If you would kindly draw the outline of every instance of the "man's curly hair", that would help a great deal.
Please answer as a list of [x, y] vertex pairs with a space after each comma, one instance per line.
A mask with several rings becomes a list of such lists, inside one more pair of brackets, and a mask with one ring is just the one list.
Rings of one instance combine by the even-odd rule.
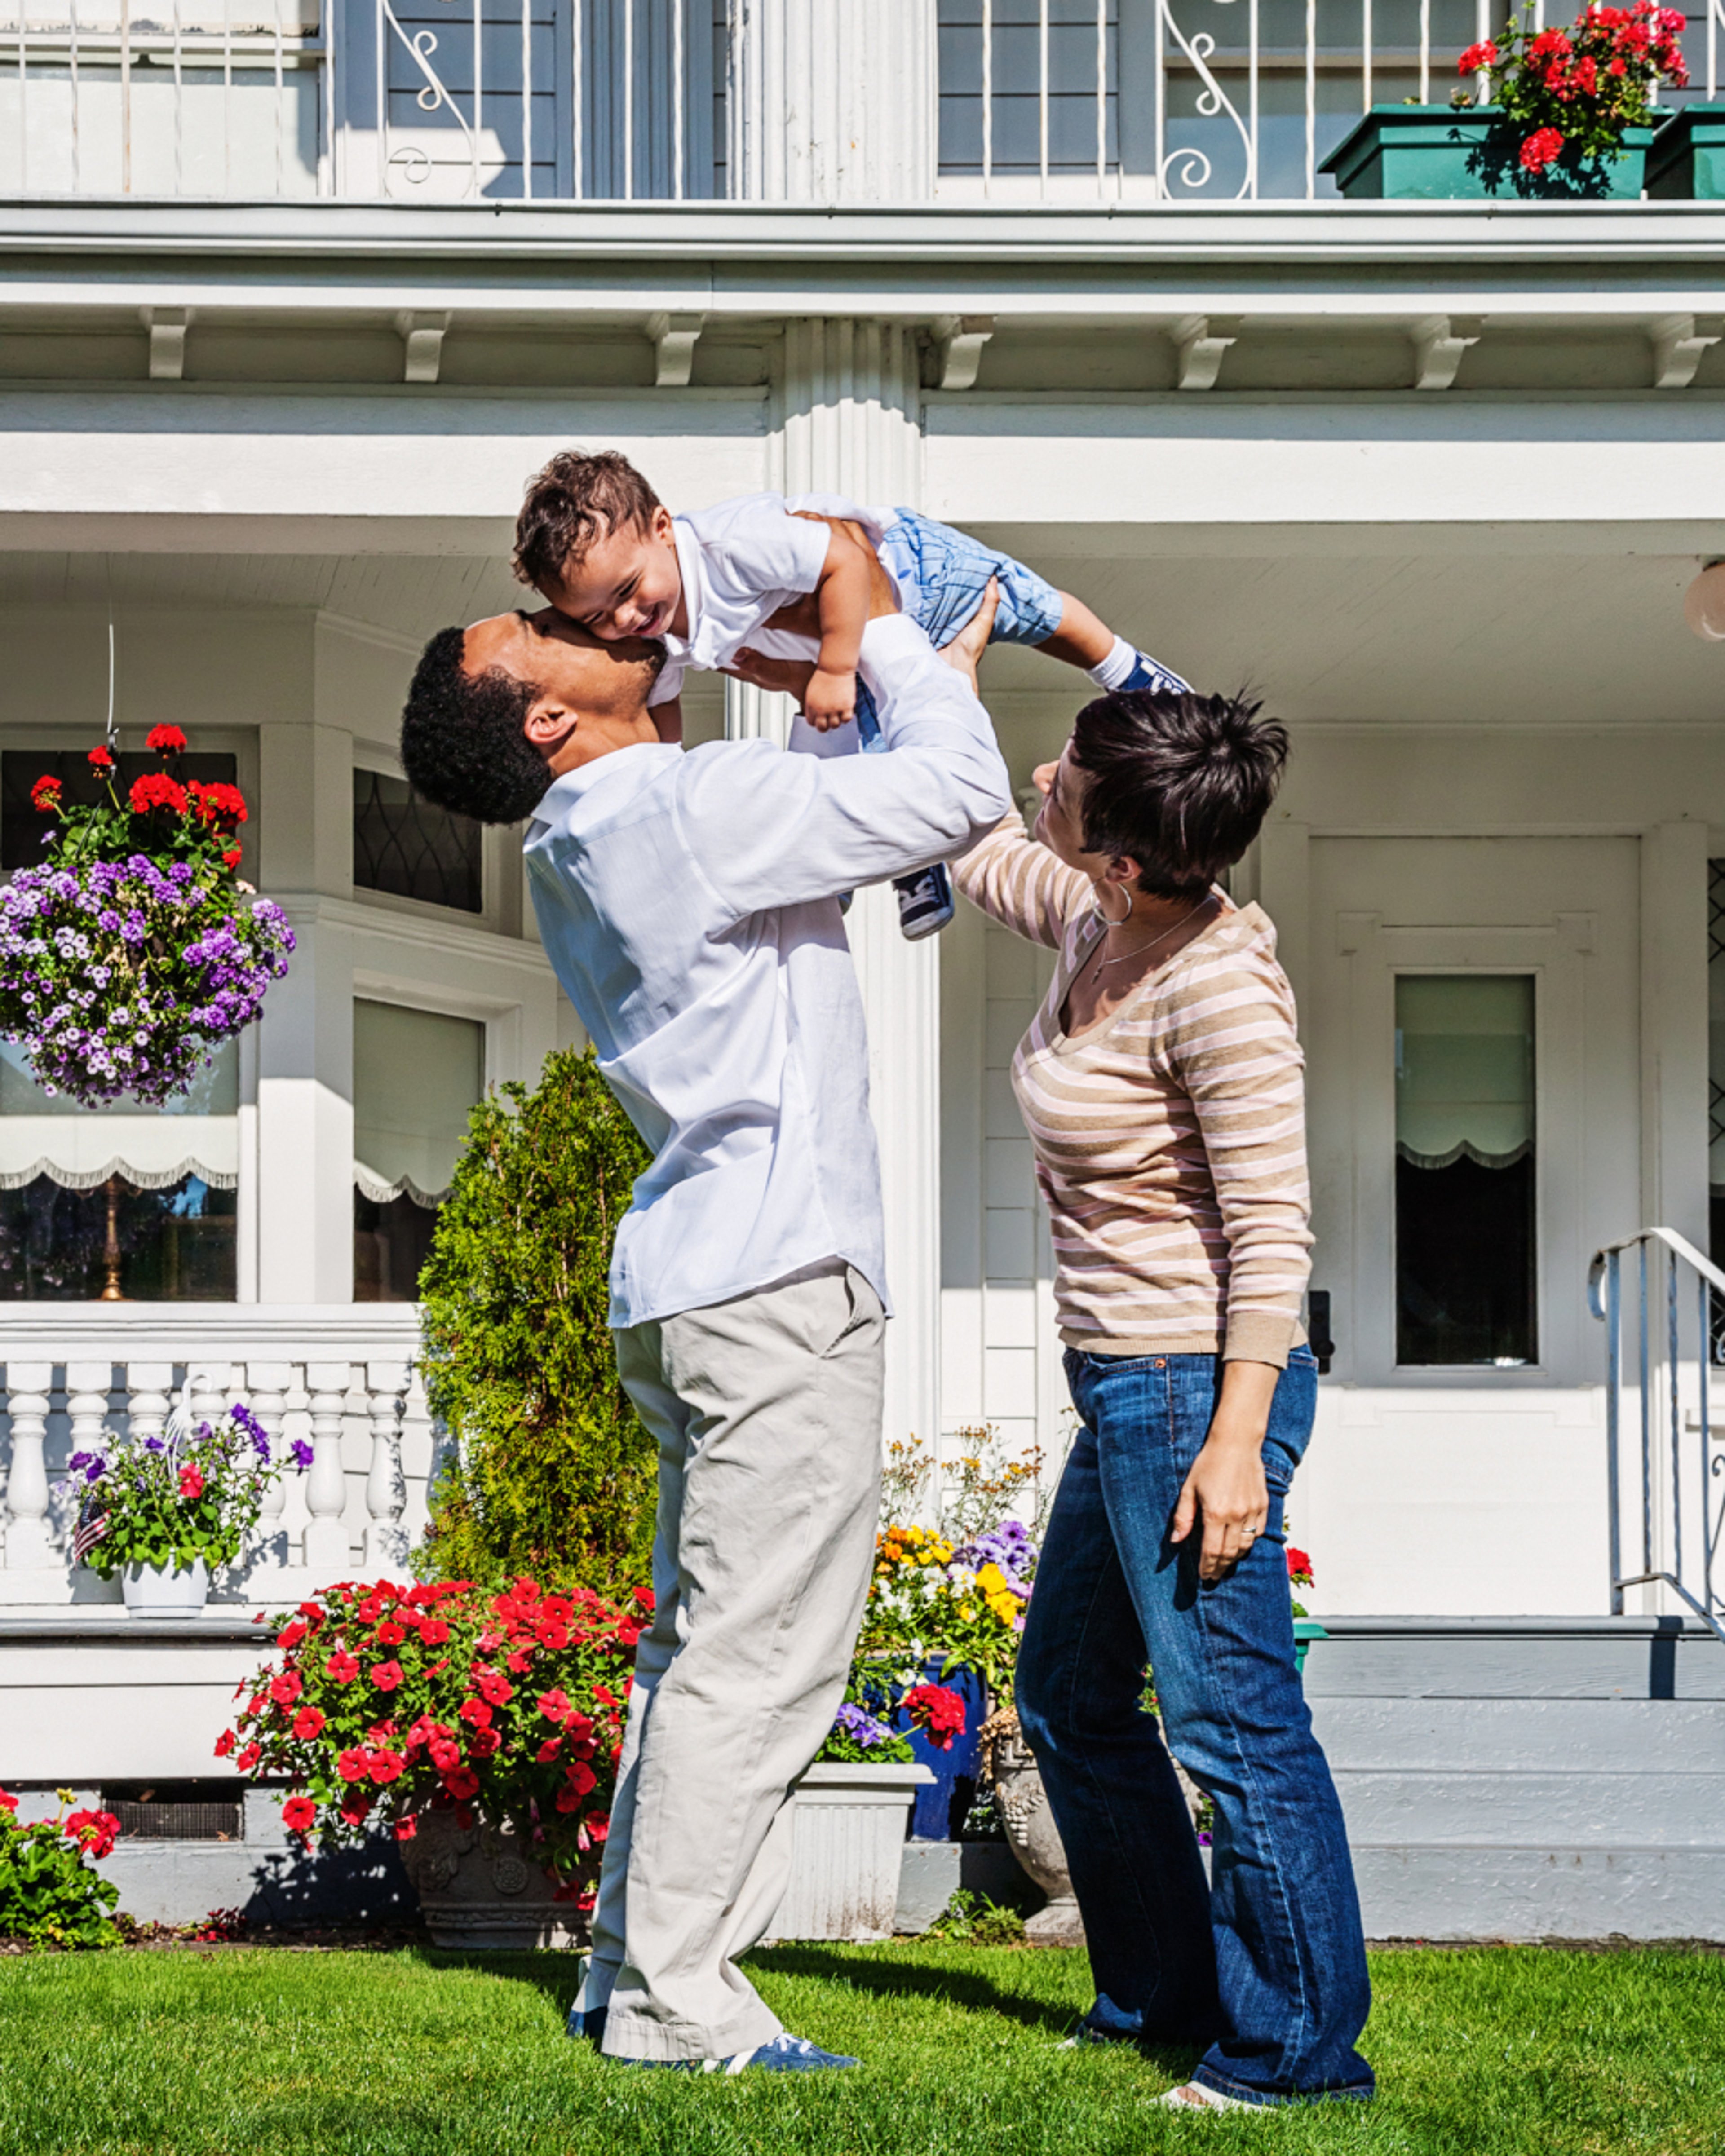
[[547, 758], [524, 737], [524, 721], [540, 690], [494, 668], [475, 677], [463, 670], [465, 629], [452, 626], [439, 631], [428, 643], [418, 663], [403, 714], [400, 747], [404, 773], [418, 794], [441, 808], [489, 824], [515, 824], [529, 818], [552, 781]]

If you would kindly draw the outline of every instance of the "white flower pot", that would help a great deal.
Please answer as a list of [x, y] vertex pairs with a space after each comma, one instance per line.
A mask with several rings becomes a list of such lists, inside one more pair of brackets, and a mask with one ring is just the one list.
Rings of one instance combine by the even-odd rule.
[[122, 1596], [129, 1614], [138, 1619], [157, 1620], [194, 1620], [203, 1610], [209, 1594], [209, 1578], [206, 1562], [197, 1558], [190, 1568], [167, 1569], [137, 1565], [126, 1565], [121, 1571]]
[[916, 1789], [935, 1779], [922, 1764], [843, 1764], [822, 1763], [810, 1767], [793, 1794], [793, 1859], [790, 1881], [769, 1930], [775, 1939], [875, 1940], [891, 1936], [903, 1852]]

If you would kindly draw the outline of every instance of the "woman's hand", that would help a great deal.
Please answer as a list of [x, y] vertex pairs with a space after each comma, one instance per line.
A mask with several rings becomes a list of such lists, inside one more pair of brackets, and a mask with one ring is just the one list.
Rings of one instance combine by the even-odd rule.
[[1205, 1442], [1180, 1491], [1170, 1535], [1172, 1543], [1183, 1543], [1201, 1517], [1202, 1536], [1199, 1562], [1199, 1577], [1205, 1584], [1214, 1584], [1245, 1555], [1268, 1524], [1269, 1494], [1260, 1456], [1279, 1371], [1272, 1366], [1241, 1361], [1225, 1363], [1221, 1392]]
[[973, 692], [978, 688], [978, 665], [990, 636], [999, 603], [999, 588], [997, 580], [990, 578], [976, 612], [950, 642], [941, 649], [941, 655], [949, 665], [966, 676]]

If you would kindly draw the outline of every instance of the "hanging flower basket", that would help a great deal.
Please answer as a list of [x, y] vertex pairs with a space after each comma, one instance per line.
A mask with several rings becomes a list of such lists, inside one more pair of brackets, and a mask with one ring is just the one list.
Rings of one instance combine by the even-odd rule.
[[31, 791], [38, 812], [52, 819], [43, 866], [19, 870], [0, 896], [0, 1034], [20, 1043], [43, 1089], [95, 1108], [126, 1094], [152, 1107], [184, 1094], [218, 1043], [258, 1018], [268, 983], [285, 974], [295, 940], [281, 909], [239, 880], [238, 829], [249, 812], [236, 787], [183, 782], [177, 774], [187, 738], [177, 727], [157, 726], [147, 739], [163, 767], [136, 779], [123, 800], [116, 788], [115, 758], [105, 747], [89, 752], [106, 797], [89, 808], [64, 804], [60, 780], [44, 776]]

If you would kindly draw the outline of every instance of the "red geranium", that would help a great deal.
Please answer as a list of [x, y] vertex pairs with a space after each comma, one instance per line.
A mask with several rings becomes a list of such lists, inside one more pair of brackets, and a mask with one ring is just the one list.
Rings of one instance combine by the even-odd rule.
[[134, 814], [145, 814], [166, 808], [177, 815], [183, 814], [187, 804], [186, 788], [164, 773], [146, 773], [135, 781], [128, 795], [128, 803]]
[[223, 783], [206, 784], [193, 781], [186, 789], [193, 813], [209, 828], [229, 833], [248, 819], [249, 812], [244, 797], [237, 788]]
[[[1500, 39], [1480, 40], [1460, 54], [1458, 72], [1485, 78], [1481, 103], [1497, 105], [1520, 137], [1517, 155], [1521, 171], [1535, 177], [1546, 173], [1561, 158], [1579, 162], [1614, 160], [1621, 155], [1627, 130], [1656, 125], [1660, 116], [1652, 100], [1658, 85], [1681, 90], [1689, 80], [1680, 44], [1685, 19], [1676, 9], [1659, 8], [1654, 0], [1636, 0], [1628, 8], [1586, 6], [1567, 28], [1554, 24], [1536, 31], [1512, 23]], [[1458, 90], [1454, 99], [1466, 105], [1470, 94]]]
[[115, 767], [114, 758], [105, 747], [99, 746], [88, 752], [87, 760], [90, 766], [99, 772], [111, 771]]
[[1314, 1582], [1311, 1558], [1304, 1551], [1291, 1545], [1286, 1549], [1287, 1568], [1291, 1583], [1296, 1585], [1309, 1586]]
[[164, 724], [154, 727], [146, 737], [146, 747], [150, 751], [164, 756], [184, 752], [187, 747], [187, 737], [182, 730], [176, 726]]
[[187, 1465], [182, 1469], [178, 1480], [178, 1490], [181, 1499], [190, 1502], [195, 1502], [203, 1496], [204, 1487], [204, 1477], [202, 1471], [195, 1463]]
[[962, 1697], [949, 1687], [922, 1683], [905, 1692], [901, 1704], [911, 1717], [913, 1725], [924, 1729], [937, 1747], [944, 1752], [951, 1749], [954, 1737], [965, 1730], [965, 1712]]
[[64, 1821], [64, 1832], [95, 1861], [100, 1861], [110, 1854], [120, 1831], [120, 1822], [115, 1815], [105, 1810], [80, 1810], [71, 1812]]
[[51, 813], [58, 808], [63, 785], [58, 778], [49, 775], [43, 775], [34, 783], [31, 789], [30, 798], [33, 806], [39, 814]]
[[18, 1807], [18, 1799], [16, 1796], [3, 1789], [0, 1789], [0, 1810], [14, 1815]]
[[1558, 159], [1564, 147], [1564, 136], [1556, 127], [1548, 126], [1536, 131], [1523, 141], [1519, 152], [1519, 162], [1522, 168], [1531, 172], [1543, 172]]

